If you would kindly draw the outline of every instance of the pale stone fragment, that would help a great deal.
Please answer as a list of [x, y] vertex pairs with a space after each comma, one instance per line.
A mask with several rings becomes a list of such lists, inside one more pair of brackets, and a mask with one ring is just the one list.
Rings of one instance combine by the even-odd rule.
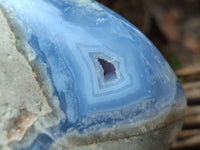
[[23, 137], [27, 130], [34, 124], [36, 120], [42, 116], [46, 115], [51, 112], [51, 109], [47, 102], [47, 101], [42, 92], [35, 78], [31, 68], [25, 58], [16, 48], [14, 35], [11, 31], [7, 22], [7, 21], [0, 10], [0, 145], [6, 145], [13, 141], [20, 141]]

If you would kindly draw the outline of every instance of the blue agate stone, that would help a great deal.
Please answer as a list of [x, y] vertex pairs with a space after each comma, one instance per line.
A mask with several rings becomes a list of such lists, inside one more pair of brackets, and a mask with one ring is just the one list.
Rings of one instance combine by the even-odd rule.
[[16, 38], [16, 47], [27, 59], [33, 70], [37, 75], [37, 81], [43, 89], [48, 103], [52, 109], [51, 113], [38, 119], [28, 130], [20, 141], [12, 141], [8, 145], [11, 149], [24, 150], [69, 149], [120, 149], [167, 149], [181, 128], [183, 118], [186, 105], [186, 99], [181, 86], [175, 75], [166, 61], [156, 48], [136, 27], [120, 16], [111, 10], [93, 0], [0, 0], [0, 8], [8, 21], [10, 27]]

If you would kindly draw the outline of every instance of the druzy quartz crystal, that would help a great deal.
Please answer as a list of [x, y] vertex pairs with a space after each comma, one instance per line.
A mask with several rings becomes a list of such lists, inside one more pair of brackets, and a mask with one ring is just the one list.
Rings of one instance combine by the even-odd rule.
[[185, 95], [177, 78], [166, 61], [153, 44], [132, 24], [111, 10], [93, 0], [0, 0], [0, 55], [0, 85], [0, 136], [0, 149], [29, 150], [65, 149], [84, 150], [103, 149], [107, 150], [134, 149], [140, 150], [153, 149], [157, 150], [167, 149], [173, 141], [181, 128], [186, 104]]

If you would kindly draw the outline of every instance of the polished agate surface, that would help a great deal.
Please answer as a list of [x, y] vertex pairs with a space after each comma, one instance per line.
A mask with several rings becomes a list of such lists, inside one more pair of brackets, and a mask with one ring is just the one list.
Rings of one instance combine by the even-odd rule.
[[[49, 113], [39, 117], [29, 126], [21, 139], [14, 139], [0, 146], [13, 149], [26, 150], [38, 150], [55, 149], [55, 147], [60, 147], [64, 149], [72, 149], [77, 147], [86, 146], [95, 143], [101, 143], [107, 141], [113, 141], [120, 139], [129, 138], [164, 128], [174, 122], [183, 118], [186, 101], [182, 88], [177, 78], [166, 61], [156, 48], [136, 27], [114, 12], [102, 5], [92, 0], [0, 0], [0, 9], [8, 23], [10, 30], [14, 35], [16, 42], [16, 49], [23, 54], [33, 70], [35, 77], [43, 92], [48, 104], [52, 111], [45, 111]], [[144, 136], [144, 140], [148, 140], [149, 136]], [[178, 128], [182, 128], [179, 122]]]

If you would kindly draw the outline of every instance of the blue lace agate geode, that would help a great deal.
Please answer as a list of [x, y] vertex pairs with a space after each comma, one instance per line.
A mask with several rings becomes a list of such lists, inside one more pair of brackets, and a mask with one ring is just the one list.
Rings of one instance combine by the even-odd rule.
[[[88, 0], [0, 0], [1, 8], [8, 21], [11, 28], [15, 35], [17, 41], [16, 45], [18, 50], [24, 54], [37, 75], [37, 80], [41, 87], [44, 88], [44, 93], [47, 98], [49, 104], [53, 111], [47, 116], [41, 117], [27, 132], [21, 141], [13, 141], [8, 145], [14, 149], [32, 150], [61, 149], [92, 149], [96, 142], [96, 149], [116, 149], [115, 144], [119, 150], [125, 138], [126, 141], [133, 140], [124, 145], [132, 145], [132, 149], [145, 149], [144, 144], [146, 147], [153, 148], [170, 144], [180, 129], [186, 102], [184, 94], [180, 84], [168, 64], [155, 47], [136, 27], [109, 9], [94, 1]], [[142, 146], [141, 140], [143, 140], [144, 145]]]

